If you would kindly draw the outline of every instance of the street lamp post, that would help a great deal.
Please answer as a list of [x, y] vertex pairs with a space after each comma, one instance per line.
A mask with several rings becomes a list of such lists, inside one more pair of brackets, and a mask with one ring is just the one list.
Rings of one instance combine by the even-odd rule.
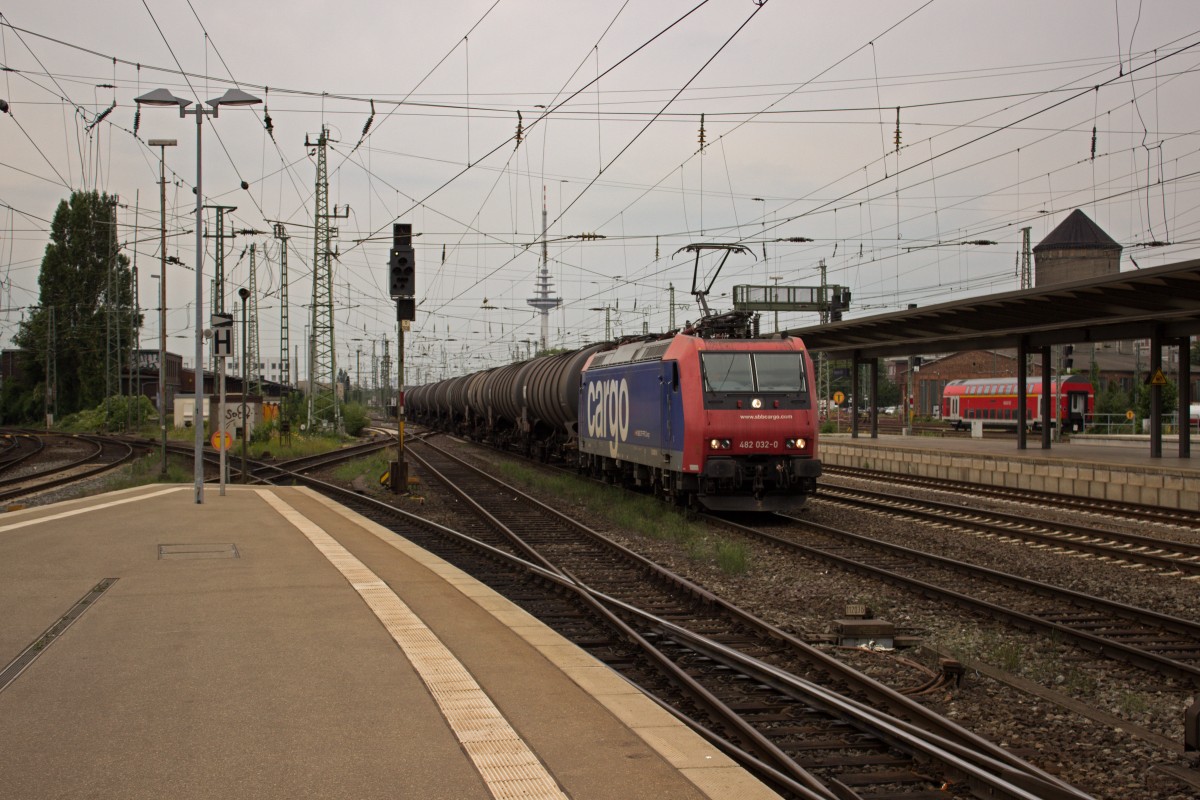
[[166, 361], [166, 266], [167, 262], [166, 245], [166, 192], [165, 169], [165, 147], [178, 145], [176, 139], [149, 139], [149, 146], [160, 148], [160, 217], [161, 221], [160, 262], [160, 292], [159, 321], [160, 325], [158, 371], [158, 387], [161, 445], [161, 476], [167, 475], [167, 438], [165, 381]]
[[204, 389], [203, 374], [203, 294], [204, 290], [203, 265], [202, 123], [204, 116], [218, 117], [220, 105], [241, 106], [258, 104], [261, 100], [239, 89], [231, 88], [220, 97], [207, 101], [211, 109], [205, 109], [203, 103], [197, 101], [192, 109], [187, 109], [191, 101], [172, 95], [168, 89], [160, 88], [134, 99], [138, 105], [165, 106], [178, 106], [180, 119], [190, 114], [196, 117], [196, 207], [195, 211], [196, 245], [195, 271], [196, 279], [195, 380], [195, 410], [193, 416], [195, 430], [194, 477], [194, 502], [201, 505], [204, 501], [203, 494], [204, 471], [203, 460], [204, 428], [200, 417], [201, 407], [200, 399]]

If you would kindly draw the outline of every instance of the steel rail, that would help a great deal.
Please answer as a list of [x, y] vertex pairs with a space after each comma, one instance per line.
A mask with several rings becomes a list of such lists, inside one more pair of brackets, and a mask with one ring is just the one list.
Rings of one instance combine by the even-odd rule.
[[[781, 750], [760, 731], [755, 728], [634, 630], [615, 617], [585, 591], [583, 599], [650, 658], [688, 695], [749, 743], [755, 752], [788, 777], [827, 800], [838, 800], [824, 785]], [[531, 561], [577, 586], [584, 586], [577, 577], [552, 562], [496, 517], [416, 451], [410, 448], [407, 454], [438, 480], [477, 516]], [[526, 505], [543, 505], [525, 495], [519, 499]], [[480, 474], [474, 467], [456, 458], [460, 465]], [[555, 512], [555, 516], [564, 522], [568, 518]], [[572, 527], [578, 529], [578, 524], [572, 522]], [[443, 451], [442, 455], [454, 458]]]
[[[989, 510], [983, 510], [957, 504], [914, 498], [875, 491], [836, 486], [823, 488], [818, 500], [876, 511], [884, 510], [894, 515], [983, 531], [988, 533], [1061, 547], [1106, 557], [1112, 557], [1190, 575], [1200, 575], [1200, 545], [1161, 539], [1135, 534], [1099, 530], [1069, 523], [1054, 522]], [[1134, 547], [1147, 548], [1141, 551], [1120, 547], [1121, 543]]]
[[[5, 456], [10, 451], [17, 451], [15, 455], [0, 462], [0, 471], [8, 470], [39, 453], [44, 449], [44, 441], [42, 436], [34, 433], [20, 432], [5, 432], [11, 443], [4, 450]], [[24, 453], [19, 452], [21, 448], [20, 441], [26, 441], [35, 445], [32, 449]]]
[[[819, 548], [726, 520], [707, 518], [712, 524], [737, 530], [751, 537], [774, 544], [845, 569], [867, 575], [935, 599], [947, 601], [1006, 620], [1022, 628], [1064, 637], [1095, 653], [1115, 657], [1140, 667], [1187, 680], [1200, 686], [1200, 668], [1130, 646], [1118, 641], [963, 594], [956, 591]], [[837, 539], [885, 553], [987, 579], [991, 582], [1053, 598], [1067, 599], [1074, 604], [1144, 624], [1156, 625], [1172, 633], [1200, 639], [1200, 624], [1141, 608], [1046, 584], [988, 568], [968, 564], [914, 549], [882, 542], [858, 534], [786, 515], [777, 515], [791, 522]]]
[[[1067, 787], [1055, 778], [1012, 756], [1004, 750], [958, 726], [905, 696], [875, 681], [742, 609], [599, 534], [560, 512], [449, 453], [443, 455], [453, 459], [483, 478], [504, 487], [505, 494], [525, 504], [536, 507], [543, 513], [585, 534], [658, 575], [660, 579], [680, 584], [690, 593], [771, 637], [785, 642], [805, 660], [836, 676], [874, 700], [921, 720], [924, 725], [935, 730], [944, 738], [966, 743], [968, 749], [978, 749], [1019, 772], [1033, 771], [1042, 780], [1063, 786], [1073, 792], [1078, 792], [1072, 787]], [[426, 446], [435, 446], [425, 441]]]
[[[0, 481], [0, 486], [8, 485], [16, 487], [0, 492], [0, 501], [21, 497], [83, 480], [101, 474], [129, 461], [133, 457], [134, 447], [129, 442], [101, 437], [80, 435], [73, 437], [93, 445], [96, 449], [84, 456], [51, 469], [17, 478], [12, 478]], [[89, 469], [69, 475], [60, 474], [94, 460], [103, 454], [105, 446], [110, 446], [125, 448], [118, 459], [110, 463], [101, 464]]]
[[835, 466], [823, 463], [824, 477], [841, 477], [914, 486], [940, 491], [999, 499], [1014, 502], [1114, 515], [1140, 521], [1154, 521], [1191, 528], [1200, 528], [1200, 514], [1178, 509], [1168, 509], [1096, 498], [1085, 498], [1026, 489], [1013, 488], [864, 469], [855, 467]]

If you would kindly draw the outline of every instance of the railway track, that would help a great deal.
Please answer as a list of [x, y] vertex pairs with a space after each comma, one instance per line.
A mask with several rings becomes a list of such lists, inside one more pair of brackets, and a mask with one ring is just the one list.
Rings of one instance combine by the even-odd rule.
[[44, 449], [44, 440], [39, 436], [34, 434], [19, 432], [4, 432], [0, 439], [0, 474], [12, 469], [28, 459], [32, 458]]
[[[1096, 654], [1200, 686], [1200, 623], [1073, 591], [1050, 584], [868, 538], [792, 516], [777, 515], [798, 530], [793, 538], [712, 516], [704, 517], [711, 525], [736, 531], [746, 536], [857, 573], [1033, 631], [1074, 644]], [[1082, 551], [1095, 549], [1114, 563], [1147, 562], [1160, 569], [1188, 576], [1195, 573], [1191, 560], [1197, 549], [1189, 544], [1086, 529], [1086, 535], [1077, 530], [1062, 531], [1062, 540], [1051, 537], [1054, 546]], [[1038, 539], [1034, 532], [1001, 527], [990, 529], [988, 535]], [[988, 586], [988, 597], [973, 597], [960, 589], [966, 581]], [[812, 532], [827, 536], [830, 544], [825, 548], [813, 545]], [[934, 513], [924, 518], [948, 525], [945, 516]], [[1112, 547], [1086, 540], [1091, 538], [1113, 539]], [[961, 513], [979, 518], [988, 514], [967, 509]], [[1021, 517], [1026, 526], [1041, 524]], [[1152, 553], [1161, 544], [1165, 554]], [[890, 477], [891, 473], [871, 473], [879, 477]], [[1010, 518], [1006, 524], [1016, 524], [1016, 518]], [[1135, 548], [1149, 548], [1139, 553]]]
[[[1114, 518], [1174, 525], [1200, 530], [1200, 511], [1190, 512], [1185, 510], [1167, 509], [1095, 498], [1081, 498], [1038, 491], [940, 479], [824, 464], [823, 477], [853, 478], [880, 484], [904, 485], [931, 491], [945, 492], [982, 498], [992, 498], [1026, 505], [1044, 507]], [[823, 492], [828, 483], [822, 483]]]
[[1200, 686], [1200, 624], [961, 561], [870, 538], [848, 531], [785, 515], [777, 515], [785, 524], [782, 534], [721, 519], [708, 518], [710, 523], [848, 571], [859, 573], [913, 592], [1076, 645], [1095, 653]]
[[818, 501], [940, 525], [950, 526], [977, 534], [1027, 542], [1086, 554], [1119, 564], [1134, 563], [1195, 580], [1200, 578], [1200, 544], [1095, 528], [1067, 523], [1043, 521], [1020, 515], [875, 491], [839, 486], [824, 486]]
[[[793, 638], [611, 542], [459, 460], [426, 444], [413, 446], [409, 453], [422, 459], [422, 468], [456, 490], [460, 504], [475, 507], [478, 521], [464, 524], [471, 536], [557, 571], [623, 612], [623, 619], [655, 646], [656, 659], [667, 658], [705, 686], [733, 716], [757, 727], [788, 759], [773, 765], [786, 771], [790, 760], [804, 771], [792, 777], [807, 785], [806, 773], [833, 792], [853, 786], [865, 793], [887, 790], [897, 797], [917, 795], [954, 778], [955, 770], [945, 764], [945, 753], [922, 755], [948, 770], [940, 778], [912, 761], [914, 742], [899, 744], [878, 735], [879, 727], [906, 722], [881, 719], [875, 711], [853, 720], [829, 709], [829, 697], [819, 701], [812, 687], [835, 685], [840, 695], [857, 697], [862, 709], [886, 705], [933, 728], [968, 752], [985, 752], [998, 760], [1012, 757]], [[1054, 781], [1040, 788], [1038, 796], [1079, 796]], [[752, 667], [738, 662], [731, 653], [750, 655]], [[1048, 777], [1034, 772], [1034, 781], [1046, 781]], [[807, 687], [802, 692], [788, 681]]]
[[[43, 469], [23, 474], [0, 478], [0, 501], [8, 501], [99, 475], [131, 460], [135, 451], [134, 444], [106, 437], [80, 435], [67, 437], [53, 433], [52, 438], [69, 439], [74, 443], [82, 443], [84, 452], [66, 461], [53, 462]], [[17, 462], [29, 467], [33, 463], [34, 457], [45, 457], [46, 449], [40, 435], [24, 434], [20, 438], [37, 438], [39, 446], [17, 456]]]

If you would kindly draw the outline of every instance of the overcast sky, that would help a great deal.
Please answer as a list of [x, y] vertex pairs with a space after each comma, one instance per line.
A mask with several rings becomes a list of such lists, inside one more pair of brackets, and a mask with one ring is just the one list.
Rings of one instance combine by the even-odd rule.
[[[337, 360], [354, 371], [356, 351], [396, 335], [395, 313], [385, 280], [392, 222], [411, 222], [417, 233], [419, 314], [408, 344], [409, 381], [494, 366], [537, 344], [540, 316], [528, 305], [540, 267], [543, 195], [549, 213], [549, 272], [562, 306], [549, 316], [549, 346], [574, 347], [612, 335], [665, 330], [674, 285], [677, 324], [696, 317], [691, 258], [676, 251], [694, 242], [743, 243], [752, 252], [731, 256], [718, 276], [701, 264], [713, 309], [728, 309], [734, 285], [818, 285], [822, 260], [829, 280], [854, 292], [848, 318], [1017, 288], [1021, 229], [1030, 226], [1034, 245], [1077, 206], [1125, 246], [1122, 270], [1197, 258], [1200, 230], [1200, 5], [1193, 0], [810, 2], [779, 0], [462, 0], [452, 3], [67, 0], [0, 7], [1, 96], [11, 108], [0, 120], [0, 342], [7, 347], [25, 308], [38, 302], [37, 276], [55, 206], [73, 190], [96, 189], [120, 196], [123, 250], [138, 259], [146, 348], [157, 344], [158, 152], [147, 140], [168, 137], [168, 252], [187, 266], [168, 266], [170, 350], [191, 356], [195, 299], [194, 246], [195, 122], [168, 109], [145, 107], [138, 116], [133, 98], [159, 86], [190, 100], [215, 98], [235, 84], [266, 102], [250, 110], [229, 108], [203, 125], [204, 202], [237, 207], [231, 226], [267, 232], [228, 244], [226, 298], [249, 280], [248, 245], [255, 242], [263, 359], [278, 360], [280, 243], [270, 236], [272, 220], [287, 223], [291, 343], [302, 346], [312, 295], [315, 141], [323, 125], [329, 129], [329, 203], [340, 214], [334, 275]], [[814, 324], [814, 314], [783, 314], [782, 325]], [[211, 239], [204, 274], [213, 274]]]

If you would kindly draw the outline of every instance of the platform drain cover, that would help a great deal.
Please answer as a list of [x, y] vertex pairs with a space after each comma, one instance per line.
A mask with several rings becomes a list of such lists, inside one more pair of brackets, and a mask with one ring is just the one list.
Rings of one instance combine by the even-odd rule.
[[185, 559], [216, 559], [237, 558], [241, 557], [234, 543], [206, 543], [204, 544], [158, 544], [158, 558], [162, 560], [170, 559], [174, 560]]

